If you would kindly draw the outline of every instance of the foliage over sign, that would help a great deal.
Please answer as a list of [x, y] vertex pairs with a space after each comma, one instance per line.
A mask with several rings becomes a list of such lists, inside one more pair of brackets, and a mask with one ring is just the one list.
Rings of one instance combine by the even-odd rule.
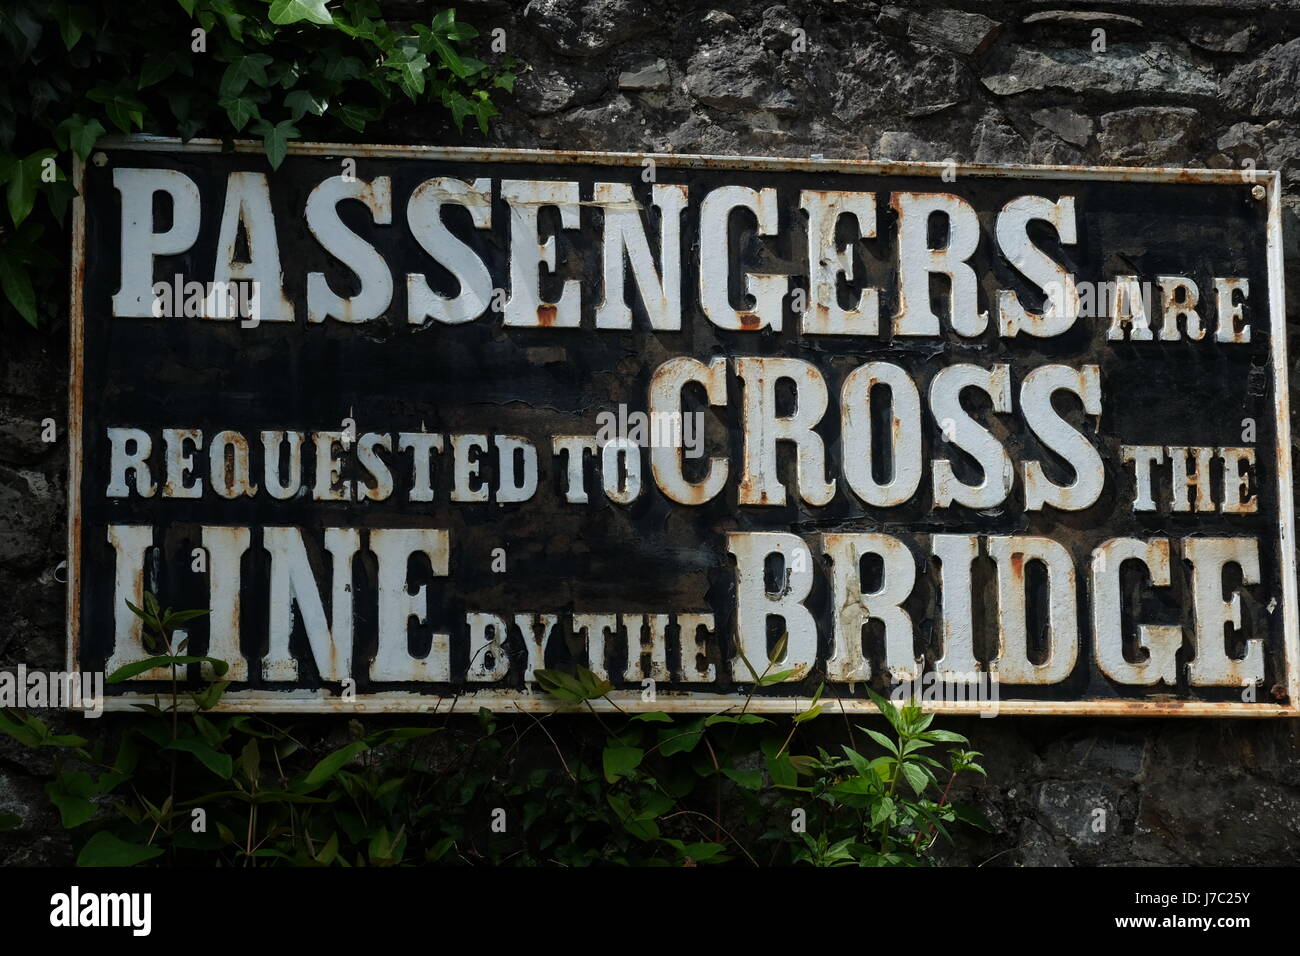
[[506, 56], [495, 69], [467, 52], [478, 32], [446, 9], [407, 30], [388, 25], [375, 0], [195, 0], [85, 3], [14, 0], [0, 8], [0, 48], [5, 74], [0, 90], [0, 185], [5, 195], [8, 226], [0, 231], [0, 288], [9, 309], [30, 323], [64, 314], [62, 288], [72, 157], [85, 162], [101, 134], [143, 132], [183, 137], [253, 135], [261, 139], [272, 169], [283, 161], [286, 145], [307, 132], [318, 137], [361, 134], [396, 102], [427, 103], [446, 108], [459, 128], [471, 119], [482, 131], [495, 113], [491, 93], [513, 88], [513, 57]]

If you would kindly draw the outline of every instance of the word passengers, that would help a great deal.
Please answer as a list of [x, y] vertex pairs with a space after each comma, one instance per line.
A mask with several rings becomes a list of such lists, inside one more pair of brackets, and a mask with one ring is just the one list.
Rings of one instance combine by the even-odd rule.
[[[979, 337], [992, 327], [1000, 337], [1051, 337], [1067, 333], [1082, 312], [1076, 277], [1031, 237], [1045, 224], [1065, 248], [1077, 243], [1079, 212], [1073, 196], [1022, 195], [998, 209], [992, 230], [996, 248], [1025, 280], [1026, 289], [998, 289], [984, 306], [972, 260], [983, 239], [979, 216], [970, 201], [951, 193], [800, 190], [797, 216], [781, 215], [777, 189], [724, 185], [698, 196], [685, 185], [652, 183], [648, 202], [660, 222], [656, 251], [629, 182], [596, 182], [588, 199], [576, 181], [431, 178], [416, 186], [402, 204], [390, 178], [326, 177], [310, 191], [300, 215], [321, 247], [358, 277], [359, 290], [343, 296], [323, 271], [305, 274], [305, 311], [286, 294], [284, 263], [270, 182], [261, 172], [230, 172], [222, 196], [203, 196], [197, 183], [180, 170], [118, 167], [111, 174], [122, 206], [120, 282], [111, 304], [114, 317], [190, 316], [202, 303], [204, 319], [223, 320], [254, 315], [244, 326], [295, 321], [365, 324], [396, 309], [408, 324], [462, 325], [497, 311], [508, 328], [576, 329], [590, 312], [595, 330], [632, 329], [626, 268], [652, 330], [680, 331], [692, 301], [684, 294], [683, 247], [697, 246], [698, 305], [708, 322], [723, 331], [752, 332], [783, 329], [787, 307], [794, 308], [802, 335], [877, 336], [889, 325], [899, 337], [937, 337], [942, 327], [929, 290], [932, 276], [948, 280], [948, 324], [959, 337]], [[1219, 341], [1237, 341], [1231, 326], [1250, 290], [1241, 277], [1214, 277], [1212, 303], [1190, 276], [1160, 276], [1164, 311], [1199, 329], [1206, 308], [1217, 321]], [[581, 233], [593, 207], [601, 211], [601, 297], [592, 309], [583, 281], [565, 278], [553, 302], [542, 295], [543, 274], [559, 272], [558, 244], [566, 233]], [[891, 245], [897, 310], [890, 324], [881, 321], [882, 288], [865, 285], [852, 306], [843, 304], [837, 285], [855, 278], [854, 261], [839, 231], [842, 220], [854, 222], [856, 239]], [[801, 241], [800, 273], [729, 273], [730, 229], [737, 214], [754, 223], [755, 237]], [[395, 276], [380, 251], [339, 216], [343, 204], [364, 206], [376, 230], [386, 235], [400, 221], [403, 241], [414, 243], [459, 290], [450, 295], [425, 272]], [[204, 220], [203, 200], [221, 209], [209, 284], [154, 281], [156, 261], [193, 252]], [[442, 217], [451, 207], [468, 216], [474, 230], [498, 230], [507, 219], [508, 260], [488, 263]], [[1119, 276], [1112, 306], [1112, 339], [1125, 322], [1146, 331], [1148, 311], [1135, 276]], [[542, 209], [558, 211], [561, 229], [548, 239], [540, 232]], [[171, 226], [159, 230], [153, 211], [159, 194], [171, 204]], [[938, 248], [930, 243], [931, 220], [946, 222], [948, 240]], [[257, 291], [255, 304], [224, 293], [243, 281]], [[753, 305], [738, 308], [728, 289], [738, 280]], [[889, 210], [893, 234], [878, 234], [882, 208]], [[691, 209], [696, 235], [683, 237], [684, 213]], [[241, 233], [246, 239], [247, 257], [239, 255]], [[1047, 299], [1038, 309], [1026, 301]]]

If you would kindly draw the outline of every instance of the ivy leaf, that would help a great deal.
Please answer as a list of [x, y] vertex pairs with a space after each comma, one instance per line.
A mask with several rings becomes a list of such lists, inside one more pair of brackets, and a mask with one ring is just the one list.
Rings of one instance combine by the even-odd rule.
[[170, 53], [164, 56], [156, 55], [150, 55], [145, 58], [140, 71], [137, 89], [143, 89], [155, 85], [170, 77], [177, 69], [177, 57], [175, 53]]
[[261, 119], [260, 113], [257, 104], [249, 98], [239, 97], [231, 100], [223, 100], [218, 104], [226, 110], [227, 115], [234, 130], [238, 132], [243, 130], [250, 121]]
[[91, 101], [103, 104], [110, 121], [124, 133], [131, 133], [133, 128], [143, 128], [143, 120], [146, 107], [143, 103], [128, 91], [101, 85], [89, 91], [86, 95]]
[[94, 31], [94, 19], [90, 9], [80, 5], [58, 4], [54, 10], [54, 14], [59, 24], [60, 34], [67, 50], [72, 50], [83, 35]]
[[271, 22], [277, 25], [287, 25], [303, 21], [324, 25], [333, 25], [334, 19], [326, 7], [327, 0], [272, 0], [269, 16]]
[[323, 115], [328, 105], [325, 100], [314, 95], [307, 90], [297, 89], [287, 94], [283, 104], [291, 110], [291, 117], [294, 122], [298, 121], [308, 112], [317, 116]]
[[299, 138], [301, 134], [291, 120], [285, 120], [273, 125], [264, 119], [253, 126], [253, 132], [262, 137], [268, 161], [273, 170], [278, 169], [282, 163], [287, 153], [288, 140]]
[[77, 866], [94, 867], [128, 867], [160, 856], [164, 852], [162, 848], [128, 843], [105, 830], [93, 836], [83, 848], [77, 859]]
[[408, 48], [398, 48], [392, 52], [385, 61], [385, 65], [395, 72], [399, 87], [414, 101], [419, 94], [424, 93], [425, 83], [424, 73], [430, 65], [426, 56], [416, 50]]
[[38, 151], [19, 161], [13, 163], [9, 170], [7, 189], [7, 202], [10, 215], [15, 225], [20, 225], [30, 213], [34, 205], [39, 183], [43, 173], [45, 160], [52, 158], [56, 153], [52, 148]]
[[0, 252], [0, 286], [9, 302], [33, 328], [37, 326], [37, 317], [35, 297], [30, 277], [25, 266], [10, 254]]
[[462, 130], [465, 118], [474, 112], [473, 106], [468, 99], [459, 92], [451, 91], [444, 98], [444, 103], [450, 110], [458, 130]]
[[63, 148], [70, 148], [78, 158], [84, 162], [89, 155], [99, 137], [105, 133], [105, 129], [97, 118], [86, 119], [81, 113], [76, 113], [64, 120], [55, 130], [56, 142]]
[[212, 0], [211, 6], [214, 12], [222, 17], [229, 32], [237, 43], [243, 43], [242, 23], [247, 18], [236, 11], [231, 0]]
[[273, 63], [273, 58], [265, 54], [249, 54], [240, 56], [231, 61], [223, 74], [219, 87], [219, 98], [225, 100], [239, 96], [250, 81], [260, 87], [266, 87], [269, 83], [265, 69]]
[[364, 133], [367, 123], [375, 119], [377, 115], [374, 111], [345, 104], [340, 104], [335, 114], [344, 124], [360, 133]]

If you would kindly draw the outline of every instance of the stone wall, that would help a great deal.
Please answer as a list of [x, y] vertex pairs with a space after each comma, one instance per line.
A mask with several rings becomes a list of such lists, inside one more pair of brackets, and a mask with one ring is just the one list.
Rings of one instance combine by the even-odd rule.
[[[537, 0], [521, 6], [495, 0], [462, 0], [458, 13], [486, 34], [500, 26], [509, 50], [530, 65], [486, 140], [490, 146], [1030, 163], [1278, 168], [1285, 174], [1286, 267], [1294, 304], [1300, 291], [1300, 0], [1152, 0], [1094, 5], [1061, 0], [884, 5], [853, 0], [796, 0], [783, 4], [652, 2], [648, 0]], [[990, 777], [972, 792], [999, 832], [961, 843], [953, 859], [991, 865], [1293, 863], [1300, 859], [1300, 723], [1277, 721], [1001, 718], [947, 721], [986, 754]], [[40, 421], [66, 419], [66, 329], [35, 333], [9, 325], [0, 348], [0, 615], [0, 666], [60, 667], [62, 661], [64, 590], [55, 576], [64, 548], [66, 445], [41, 443]], [[38, 782], [43, 760], [0, 740], [0, 805], [25, 817], [24, 830], [0, 840], [0, 864], [66, 859], [66, 845]], [[369, 141], [484, 144], [478, 134], [457, 135], [439, 114], [394, 115]], [[393, 17], [426, 15], [423, 2], [386, 3]], [[1097, 808], [1105, 811], [1105, 831], [1094, 830]]]

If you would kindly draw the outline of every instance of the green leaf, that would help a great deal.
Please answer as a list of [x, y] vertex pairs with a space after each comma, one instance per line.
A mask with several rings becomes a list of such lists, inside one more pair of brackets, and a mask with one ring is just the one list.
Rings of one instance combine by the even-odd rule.
[[788, 632], [782, 635], [770, 650], [768, 656], [769, 664], [774, 665], [779, 661], [784, 659], [788, 645]]
[[241, 767], [244, 777], [252, 787], [256, 787], [260, 774], [260, 750], [257, 738], [250, 738], [241, 752]]
[[162, 848], [129, 843], [106, 831], [101, 831], [93, 836], [82, 849], [77, 859], [77, 865], [87, 867], [129, 867], [158, 857], [164, 853]]
[[888, 752], [896, 756], [898, 755], [898, 748], [896, 743], [884, 734], [869, 728], [859, 728], [864, 730], [871, 739]]
[[878, 802], [872, 807], [871, 818], [871, 826], [876, 827], [886, 820], [892, 819], [895, 812], [895, 805], [892, 799], [887, 796], [882, 796]]
[[622, 778], [633, 776], [635, 770], [640, 764], [644, 756], [644, 751], [639, 747], [605, 747], [602, 756], [602, 761], [606, 782], [613, 783]]
[[369, 747], [364, 741], [356, 741], [341, 748], [323, 759], [309, 772], [304, 781], [305, 785], [309, 788], [314, 788], [332, 778], [350, 761]]
[[15, 829], [22, 825], [22, 819], [16, 814], [6, 811], [0, 811], [0, 832]]
[[129, 134], [135, 129], [143, 128], [143, 121], [146, 108], [140, 100], [126, 91], [106, 86], [99, 86], [85, 94], [89, 100], [103, 104], [109, 119], [121, 131]]
[[644, 841], [657, 839], [660, 831], [653, 818], [653, 814], [641, 813], [634, 811], [628, 798], [619, 794], [609, 793], [606, 798], [608, 803], [615, 812], [624, 828], [634, 836]]
[[344, 124], [358, 132], [365, 132], [366, 124], [378, 118], [378, 111], [357, 107], [347, 104], [339, 104], [334, 112]]
[[593, 671], [579, 665], [576, 669], [578, 679], [589, 699], [598, 699], [613, 690], [613, 685], [607, 680], [600, 678]]
[[585, 700], [585, 693], [581, 684], [572, 676], [558, 669], [536, 669], [533, 676], [535, 680], [543, 690], [559, 699], [575, 703], [579, 703]]
[[805, 755], [791, 755], [786, 758], [794, 768], [797, 774], [801, 776], [814, 776], [822, 766], [821, 762], [813, 757]]
[[994, 831], [994, 826], [987, 816], [973, 806], [965, 803], [955, 802], [949, 806], [953, 813], [955, 819], [989, 832]]
[[105, 133], [105, 129], [97, 118], [87, 119], [78, 113], [64, 120], [56, 131], [56, 135], [60, 135], [60, 142], [67, 142], [67, 147], [72, 149], [76, 156], [84, 162], [92, 150], [97, 139]]
[[591, 699], [600, 698], [613, 689], [612, 684], [599, 678], [587, 668], [578, 667], [576, 677], [558, 669], [539, 669], [534, 671], [534, 678], [545, 691], [563, 700], [578, 703]]
[[172, 740], [161, 749], [179, 751], [191, 753], [206, 767], [215, 774], [223, 779], [229, 780], [233, 774], [233, 761], [231, 757], [215, 749], [203, 739], [195, 737]]
[[331, 864], [338, 855], [339, 847], [339, 843], [338, 832], [333, 832], [324, 847], [315, 855], [316, 862], [322, 865], [327, 866]]
[[680, 728], [668, 729], [658, 731], [659, 752], [666, 757], [682, 752], [690, 752], [696, 747], [702, 738], [704, 731], [704, 719], [698, 719]]
[[823, 711], [822, 705], [818, 704], [793, 716], [793, 723], [799, 724], [805, 721], [813, 719], [820, 715]]
[[7, 187], [7, 200], [10, 216], [15, 225], [20, 225], [30, 213], [34, 205], [37, 193], [44, 169], [45, 160], [53, 158], [56, 154], [53, 149], [46, 149], [35, 152], [11, 166]]
[[740, 715], [717, 714], [706, 718], [704, 723], [706, 727], [718, 724], [736, 724], [747, 725], [771, 723], [769, 719], [756, 714], [745, 713]]
[[31, 326], [36, 327], [38, 321], [37, 316], [35, 294], [26, 266], [4, 250], [0, 250], [0, 286], [9, 302]]
[[219, 87], [219, 99], [224, 100], [232, 99], [239, 96], [250, 81], [260, 87], [266, 87], [269, 83], [265, 68], [275, 61], [270, 56], [263, 54], [246, 54], [238, 57], [231, 61], [223, 74]]
[[657, 711], [637, 714], [630, 719], [633, 721], [663, 723], [672, 723], [672, 717], [665, 712]]
[[242, 132], [249, 122], [262, 119], [257, 103], [248, 98], [238, 97], [233, 99], [220, 101], [219, 105], [225, 110], [232, 126], [235, 131]]
[[211, 0], [212, 10], [221, 17], [233, 39], [238, 43], [243, 43], [243, 21], [248, 18], [235, 11], [232, 0]]
[[768, 755], [765, 759], [768, 772], [772, 779], [774, 785], [778, 787], [794, 787], [797, 783], [797, 770], [788, 755], [782, 754], [778, 755]]
[[328, 0], [272, 0], [269, 16], [272, 23], [283, 26], [303, 21], [324, 25], [332, 25], [335, 21], [326, 6]]
[[923, 739], [937, 742], [948, 743], [969, 744], [968, 738], [954, 732], [940, 729], [928, 730], [922, 735]]
[[723, 767], [722, 771], [728, 778], [742, 787], [749, 790], [758, 790], [762, 787], [763, 779], [762, 773], [757, 770], [745, 770], [728, 767]]
[[219, 677], [224, 675], [229, 667], [228, 662], [211, 657], [182, 655], [176, 656], [163, 655], [149, 658], [125, 665], [114, 672], [106, 678], [106, 683], [118, 683], [132, 678], [155, 667], [180, 666], [197, 663], [207, 663], [211, 665], [214, 674]]
[[283, 791], [264, 791], [256, 794], [251, 801], [255, 804], [287, 803], [302, 804], [312, 804], [327, 803], [328, 800], [307, 795]]
[[900, 766], [904, 776], [918, 797], [923, 795], [932, 778], [923, 768], [914, 763], [905, 762]]
[[59, 24], [60, 34], [66, 50], [71, 51], [83, 35], [93, 32], [95, 27], [93, 15], [90, 10], [83, 6], [66, 4], [57, 4], [54, 12]]
[[841, 745], [841, 748], [850, 762], [856, 772], [861, 775], [866, 776], [871, 772], [871, 766], [867, 759], [855, 750], [846, 745]]
[[137, 85], [137, 89], [144, 89], [162, 82], [174, 74], [177, 69], [177, 55], [173, 52], [165, 55], [153, 54], [146, 56], [141, 67]]
[[898, 710], [893, 704], [868, 688], [868, 693], [878, 710], [884, 715], [896, 732], [902, 733], [904, 729], [903, 719]]
[[206, 690], [193, 695], [197, 707], [201, 710], [210, 710], [215, 707], [231, 682], [227, 681], [213, 682]]
[[262, 137], [267, 158], [272, 169], [278, 169], [282, 163], [287, 152], [288, 140], [299, 138], [301, 134], [290, 120], [284, 120], [274, 125], [263, 119], [253, 127], [253, 131]]
[[94, 785], [89, 775], [83, 772], [65, 773], [46, 783], [45, 790], [51, 801], [59, 810], [62, 824], [65, 829], [72, 829], [85, 823], [95, 816], [96, 806], [86, 797], [94, 791]]
[[724, 844], [698, 842], [681, 846], [680, 850], [683, 856], [688, 857], [697, 862], [703, 862], [713, 858], [724, 851]]
[[460, 55], [445, 37], [434, 33], [431, 37], [432, 45], [438, 56], [441, 65], [446, 67], [457, 77], [463, 79], [467, 77], [473, 72], [462, 59]]
[[413, 100], [425, 90], [425, 71], [431, 66], [426, 56], [418, 51], [401, 49], [392, 54], [384, 61], [386, 66], [396, 74], [398, 84], [405, 93]]
[[291, 119], [295, 122], [299, 120], [307, 113], [317, 116], [324, 115], [328, 104], [326, 100], [316, 96], [307, 90], [297, 89], [287, 94], [283, 104], [291, 110]]

